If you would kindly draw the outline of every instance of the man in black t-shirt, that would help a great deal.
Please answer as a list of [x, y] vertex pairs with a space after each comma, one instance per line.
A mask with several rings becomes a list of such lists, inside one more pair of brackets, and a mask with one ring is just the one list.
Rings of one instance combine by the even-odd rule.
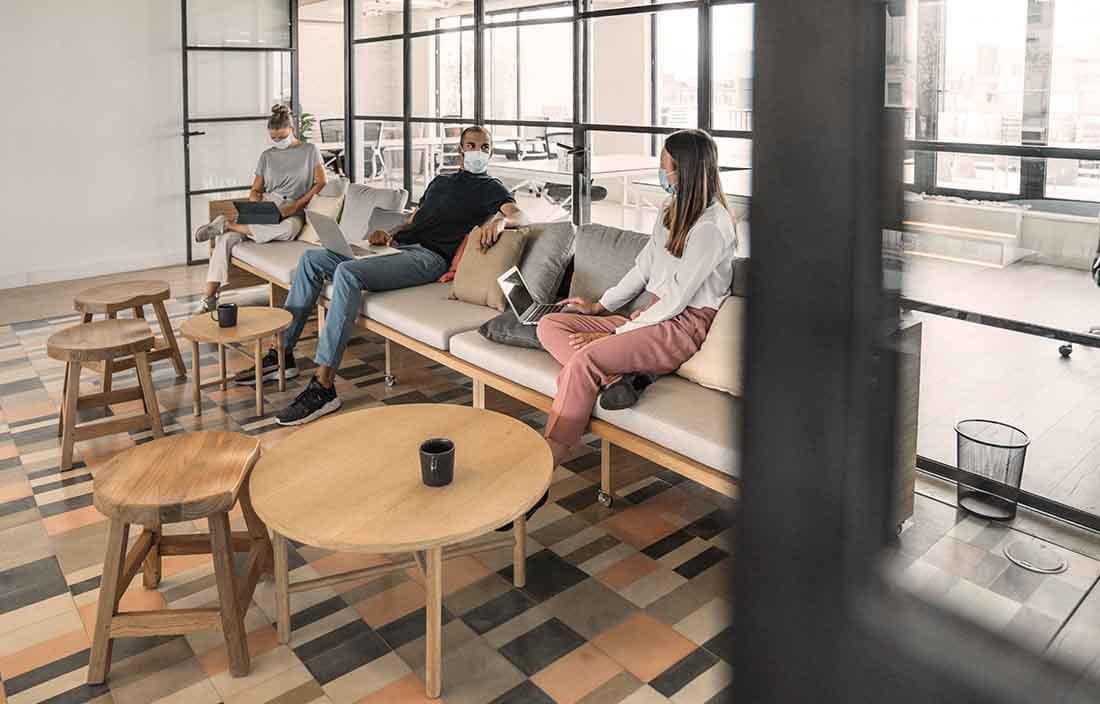
[[[276, 418], [281, 425], [300, 425], [338, 409], [341, 404], [333, 385], [335, 374], [362, 303], [362, 293], [383, 291], [422, 285], [439, 280], [447, 271], [456, 251], [466, 239], [468, 247], [492, 248], [506, 226], [520, 227], [528, 221], [503, 183], [486, 173], [491, 150], [491, 135], [483, 126], [466, 127], [459, 138], [464, 162], [458, 172], [435, 177], [421, 197], [420, 206], [407, 223], [389, 232], [378, 230], [367, 237], [372, 245], [391, 245], [401, 250], [400, 254], [362, 259], [349, 259], [323, 248], [311, 249], [301, 257], [284, 307], [294, 315], [291, 325], [283, 334], [288, 378], [298, 374], [292, 351], [327, 279], [333, 282], [333, 294], [314, 358], [318, 367], [307, 388]], [[278, 375], [277, 352], [271, 349], [263, 361], [264, 379]], [[238, 375], [238, 382], [254, 382], [254, 371], [248, 370]]]

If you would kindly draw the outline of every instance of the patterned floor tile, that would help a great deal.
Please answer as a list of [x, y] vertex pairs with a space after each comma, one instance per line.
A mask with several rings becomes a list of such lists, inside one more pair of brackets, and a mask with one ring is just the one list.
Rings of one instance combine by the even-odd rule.
[[590, 643], [585, 643], [562, 657], [533, 676], [530, 680], [559, 704], [573, 704], [603, 685], [623, 671], [622, 667]]
[[556, 618], [551, 618], [538, 626], [500, 647], [499, 652], [521, 671], [529, 677], [549, 666], [560, 658], [584, 644], [585, 639]]
[[649, 682], [696, 649], [695, 645], [668, 626], [643, 613], [639, 613], [593, 639], [595, 645], [644, 682]]

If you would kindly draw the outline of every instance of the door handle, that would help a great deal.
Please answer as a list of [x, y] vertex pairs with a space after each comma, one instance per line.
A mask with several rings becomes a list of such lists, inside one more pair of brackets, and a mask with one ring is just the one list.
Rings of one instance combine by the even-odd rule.
[[183, 133], [183, 136], [188, 137], [205, 135], [206, 133], [202, 131], [187, 131]]

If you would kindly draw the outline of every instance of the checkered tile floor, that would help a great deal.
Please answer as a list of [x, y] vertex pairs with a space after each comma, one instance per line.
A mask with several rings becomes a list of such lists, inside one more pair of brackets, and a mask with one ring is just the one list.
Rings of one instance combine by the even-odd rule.
[[[91, 504], [94, 467], [126, 447], [149, 440], [147, 431], [77, 443], [77, 466], [61, 474], [56, 426], [63, 367], [45, 356], [45, 340], [52, 331], [77, 322], [69, 316], [0, 327], [0, 691], [13, 704], [44, 702], [206, 703], [419, 702], [423, 700], [424, 648], [423, 593], [416, 570], [292, 596], [292, 642], [280, 647], [273, 628], [274, 605], [271, 585], [261, 583], [246, 618], [254, 669], [247, 678], [230, 678], [224, 649], [217, 634], [118, 641], [108, 687], [83, 686], [107, 525]], [[444, 571], [444, 702], [584, 702], [590, 704], [724, 701], [731, 690], [728, 583], [732, 567], [732, 502], [626, 453], [615, 453], [619, 500], [610, 511], [594, 501], [600, 461], [593, 444], [556, 470], [549, 503], [531, 522], [527, 587], [511, 587], [509, 550], [449, 561]], [[1017, 525], [1010, 527], [964, 516], [928, 487], [917, 499], [915, 517], [886, 564], [889, 573], [903, 584], [1100, 680], [1100, 540]], [[469, 380], [405, 351], [397, 357], [398, 386], [388, 389], [383, 382], [383, 346], [377, 338], [355, 338], [336, 382], [346, 411], [383, 404], [418, 402], [470, 404]], [[165, 427], [171, 433], [214, 427], [258, 435], [267, 445], [296, 430], [277, 427], [272, 416], [306, 384], [313, 338], [300, 345], [301, 375], [282, 393], [267, 385], [268, 415], [256, 418], [251, 388], [205, 391], [201, 419], [192, 415], [191, 390], [164, 361], [153, 368]], [[121, 602], [124, 609], [205, 606], [217, 599], [208, 556], [166, 558], [161, 589], [146, 592], [136, 580]], [[1009, 541], [1032, 539], [1027, 532], [1052, 540], [1071, 567], [1062, 575], [1037, 576], [1008, 563], [1001, 551]], [[364, 565], [366, 558], [295, 545], [291, 552], [293, 579], [315, 578]], [[514, 401], [491, 394], [490, 406], [540, 427], [545, 417]], [[217, 373], [213, 348], [202, 348], [204, 376]], [[168, 310], [178, 326], [192, 303], [172, 301]], [[251, 362], [230, 354], [231, 369], [243, 368]], [[133, 382], [132, 373], [117, 376], [116, 388]], [[93, 392], [98, 381], [89, 373], [82, 382]], [[124, 403], [108, 412], [133, 410]], [[176, 526], [182, 533], [202, 526]]]
[[[61, 474], [56, 422], [64, 366], [45, 357], [47, 335], [78, 320], [69, 316], [0, 327], [0, 678], [10, 704], [46, 702], [167, 702], [206, 703], [422, 702], [425, 651], [423, 593], [416, 570], [293, 596], [290, 646], [279, 646], [272, 624], [275, 611], [271, 584], [261, 583], [246, 617], [253, 668], [248, 678], [231, 678], [218, 634], [118, 641], [109, 686], [88, 688], [84, 684], [107, 525], [91, 503], [94, 467], [121, 450], [150, 439], [147, 431], [78, 443], [75, 468]], [[450, 560], [445, 567], [443, 701], [456, 703], [523, 702], [719, 702], [729, 693], [733, 676], [727, 636], [732, 623], [727, 587], [731, 572], [732, 504], [728, 499], [622, 452], [615, 455], [619, 500], [608, 510], [594, 500], [600, 459], [591, 445], [555, 471], [550, 502], [531, 520], [527, 587], [512, 588], [509, 550]], [[308, 381], [313, 338], [299, 345], [300, 376], [282, 394], [267, 386], [267, 416], [256, 417], [250, 388], [208, 389], [203, 395], [203, 416], [193, 416], [190, 387], [163, 361], [153, 368], [167, 433], [216, 428], [258, 435], [267, 445], [296, 430], [279, 428], [272, 418]], [[408, 352], [398, 354], [396, 388], [383, 384], [383, 344], [376, 338], [353, 339], [336, 383], [346, 410], [406, 402], [470, 403], [469, 380]], [[205, 606], [217, 599], [208, 556], [166, 557], [161, 588], [147, 592], [137, 579], [123, 598], [122, 609]], [[291, 552], [292, 580], [319, 577], [364, 564], [364, 557], [294, 545]], [[540, 427], [545, 417], [516, 402], [491, 394], [488, 405]], [[190, 301], [170, 301], [169, 313], [177, 324], [189, 314]], [[213, 348], [202, 347], [204, 374], [212, 378], [218, 365]], [[247, 359], [230, 353], [231, 369], [248, 367]], [[132, 373], [116, 375], [116, 389], [134, 382]], [[89, 392], [98, 388], [94, 373], [82, 379]], [[132, 410], [124, 403], [109, 412]]]

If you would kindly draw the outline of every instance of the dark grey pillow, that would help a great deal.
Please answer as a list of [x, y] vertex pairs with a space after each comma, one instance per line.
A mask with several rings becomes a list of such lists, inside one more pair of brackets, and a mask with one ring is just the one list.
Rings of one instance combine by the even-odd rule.
[[[591, 301], [598, 301], [607, 290], [618, 283], [633, 266], [637, 256], [649, 241], [650, 235], [593, 223], [581, 226], [576, 238], [576, 251], [574, 259], [574, 270], [569, 295]], [[631, 312], [648, 299], [644, 292], [624, 308], [623, 312]]]
[[537, 337], [537, 326], [531, 325], [523, 325], [510, 309], [481, 325], [478, 331], [482, 336], [491, 341], [506, 345], [534, 349], [544, 349]]
[[733, 275], [731, 289], [732, 296], [747, 297], [749, 268], [749, 257], [735, 257], [733, 261]]
[[553, 303], [569, 262], [575, 238], [573, 224], [567, 220], [558, 222], [539, 223], [528, 226], [529, 234], [526, 249], [519, 263], [520, 271], [535, 301], [542, 303]]

